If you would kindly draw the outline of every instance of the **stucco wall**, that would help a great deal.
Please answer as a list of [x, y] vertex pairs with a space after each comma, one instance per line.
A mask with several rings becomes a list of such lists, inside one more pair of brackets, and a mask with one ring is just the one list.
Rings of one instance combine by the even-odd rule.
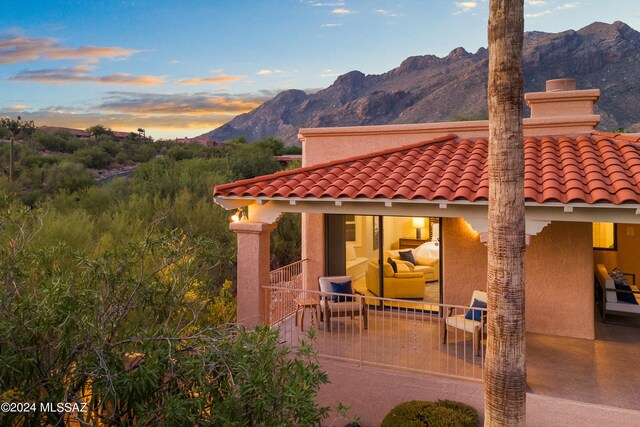
[[325, 249], [324, 226], [324, 219], [322, 214], [308, 213], [302, 213], [302, 245], [301, 250], [302, 260], [307, 259], [303, 277], [305, 289], [319, 290], [319, 286], [317, 280], [318, 277], [324, 276], [325, 260], [324, 253]]
[[[590, 339], [594, 338], [593, 264], [591, 223], [556, 222], [549, 225], [538, 235], [532, 238], [525, 255], [526, 326], [527, 332], [533, 332]], [[469, 304], [469, 299], [474, 289], [486, 289], [487, 249], [479, 240], [478, 235], [461, 219], [444, 219], [443, 235], [444, 302], [452, 304]]]

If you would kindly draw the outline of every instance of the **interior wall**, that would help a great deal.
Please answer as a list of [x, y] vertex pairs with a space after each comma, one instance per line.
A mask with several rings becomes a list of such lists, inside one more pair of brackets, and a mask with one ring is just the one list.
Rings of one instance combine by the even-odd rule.
[[[531, 332], [590, 339], [594, 339], [593, 260], [591, 223], [582, 223], [556, 222], [549, 225], [538, 235], [533, 237], [526, 250], [525, 263], [526, 331]], [[444, 302], [448, 304], [468, 305], [474, 289], [486, 290], [487, 250], [485, 245], [480, 243], [478, 234], [462, 219], [444, 219], [443, 232]]]
[[369, 259], [378, 259], [378, 249], [373, 249], [373, 216], [362, 216], [362, 222], [361, 220], [362, 227], [361, 231], [363, 236], [362, 245], [362, 255], [357, 254], [361, 256], [365, 257]]
[[618, 266], [618, 255], [617, 251], [607, 250], [593, 250], [593, 254], [594, 266], [598, 264], [603, 264], [609, 271]]
[[[412, 217], [384, 217], [384, 250], [395, 250], [399, 249], [399, 238], [407, 238], [414, 239], [416, 236], [416, 230], [413, 226]], [[421, 228], [422, 238], [426, 240], [429, 233], [429, 218], [425, 218], [425, 227]]]
[[610, 265], [605, 265], [609, 268], [617, 267], [622, 271], [626, 273], [631, 273], [636, 275], [636, 284], [640, 283], [640, 225], [628, 224], [618, 224], [617, 229], [617, 262]]

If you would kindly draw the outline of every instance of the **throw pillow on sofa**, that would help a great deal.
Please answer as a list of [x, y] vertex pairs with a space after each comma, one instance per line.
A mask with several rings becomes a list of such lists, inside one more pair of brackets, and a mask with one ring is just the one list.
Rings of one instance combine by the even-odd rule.
[[393, 270], [394, 274], [398, 272], [397, 264], [396, 263], [393, 259], [389, 257], [387, 260], [387, 263], [390, 264]]
[[403, 251], [399, 252], [400, 259], [411, 263], [415, 266], [417, 263], [411, 250], [407, 250], [409, 251]]

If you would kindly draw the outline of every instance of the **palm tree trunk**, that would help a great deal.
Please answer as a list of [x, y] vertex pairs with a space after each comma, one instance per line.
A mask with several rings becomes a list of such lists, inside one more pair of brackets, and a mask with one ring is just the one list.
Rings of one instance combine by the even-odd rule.
[[523, 83], [522, 77], [523, 15], [523, 0], [491, 0], [488, 31], [489, 67], [488, 98], [489, 122], [489, 205], [488, 220], [489, 224], [487, 289], [488, 293], [488, 327], [487, 352], [484, 377], [485, 426], [525, 426], [526, 411], [525, 333], [524, 272], [525, 232], [524, 199], [524, 147], [522, 123]]

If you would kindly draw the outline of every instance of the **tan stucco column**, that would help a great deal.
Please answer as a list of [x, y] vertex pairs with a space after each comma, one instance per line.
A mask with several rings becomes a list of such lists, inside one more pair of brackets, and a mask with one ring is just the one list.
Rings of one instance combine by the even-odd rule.
[[256, 326], [267, 322], [266, 291], [261, 289], [261, 285], [269, 285], [270, 257], [270, 234], [277, 224], [264, 223], [255, 221], [242, 221], [231, 223], [229, 229], [237, 234], [237, 322], [248, 328], [252, 328]]

